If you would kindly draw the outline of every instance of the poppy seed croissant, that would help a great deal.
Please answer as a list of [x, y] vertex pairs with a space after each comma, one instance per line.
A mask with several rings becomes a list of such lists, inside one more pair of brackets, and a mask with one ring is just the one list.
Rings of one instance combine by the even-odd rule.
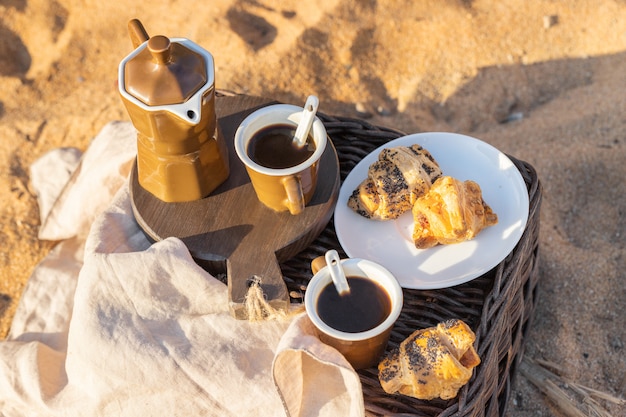
[[402, 146], [383, 149], [380, 153], [377, 160], [371, 164], [368, 170], [368, 176], [353, 192], [348, 200], [348, 206], [359, 214], [367, 218], [382, 220], [394, 219], [411, 209], [417, 198], [427, 192], [435, 180], [441, 176], [442, 172], [438, 164], [430, 153], [419, 145], [415, 144], [409, 147]]
[[383, 389], [390, 394], [398, 393], [420, 399], [427, 400], [436, 398], [447, 399], [456, 397], [459, 389], [468, 382], [472, 375], [473, 369], [480, 363], [480, 359], [473, 346], [475, 335], [465, 322], [455, 319], [440, 323], [435, 327], [417, 330], [402, 342], [399, 347], [393, 351], [379, 363], [379, 380]]

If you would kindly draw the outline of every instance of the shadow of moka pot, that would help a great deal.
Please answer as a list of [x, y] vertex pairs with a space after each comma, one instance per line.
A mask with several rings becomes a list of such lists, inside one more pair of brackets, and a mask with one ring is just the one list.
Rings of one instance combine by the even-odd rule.
[[129, 35], [135, 49], [121, 61], [118, 71], [120, 96], [137, 131], [137, 173], [140, 186], [164, 202], [185, 202], [202, 199], [207, 196], [228, 178], [229, 172], [227, 148], [218, 126], [215, 109], [214, 64], [212, 55], [192, 41], [182, 38], [170, 38], [160, 35], [149, 37], [140, 21], [135, 18], [128, 23]]

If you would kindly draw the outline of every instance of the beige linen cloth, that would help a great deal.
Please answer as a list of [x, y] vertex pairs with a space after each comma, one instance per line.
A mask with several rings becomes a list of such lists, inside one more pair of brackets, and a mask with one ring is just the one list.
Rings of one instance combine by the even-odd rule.
[[195, 264], [181, 240], [172, 237], [150, 245], [133, 218], [128, 191], [128, 174], [136, 153], [135, 130], [129, 122], [116, 122], [106, 125], [82, 156], [74, 149], [59, 149], [46, 154], [31, 167], [31, 178], [38, 195], [42, 219], [40, 239], [60, 241], [48, 256], [35, 268], [20, 301], [8, 338], [0, 343], [0, 416], [360, 416], [365, 414], [359, 377], [339, 353], [318, 341], [307, 318], [302, 313], [289, 320], [256, 322], [234, 320], [228, 312], [227, 287]]

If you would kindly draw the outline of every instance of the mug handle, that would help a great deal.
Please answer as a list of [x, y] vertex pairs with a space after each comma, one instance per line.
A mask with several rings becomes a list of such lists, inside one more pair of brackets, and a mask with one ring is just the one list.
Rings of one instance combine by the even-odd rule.
[[301, 213], [304, 209], [305, 205], [305, 201], [301, 183], [299, 176], [294, 175], [290, 175], [283, 178], [282, 182], [287, 195], [287, 199], [286, 203], [289, 210], [292, 215], [297, 215]]
[[311, 265], [311, 270], [314, 276], [319, 270], [327, 266], [326, 260], [324, 255], [321, 255], [312, 260]]

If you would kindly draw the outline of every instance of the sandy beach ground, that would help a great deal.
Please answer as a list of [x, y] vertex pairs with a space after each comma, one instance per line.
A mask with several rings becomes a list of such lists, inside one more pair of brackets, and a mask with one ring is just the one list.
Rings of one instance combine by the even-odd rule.
[[[0, 3], [0, 191], [0, 338], [6, 337], [15, 310], [32, 269], [55, 244], [37, 240], [39, 221], [37, 201], [28, 175], [31, 163], [48, 151], [62, 146], [84, 149], [103, 126], [111, 120], [129, 120], [116, 90], [117, 63], [133, 49], [125, 27], [130, 18], [140, 18], [149, 33], [190, 38], [211, 52], [216, 62], [216, 88], [301, 104], [310, 93], [319, 96], [323, 113], [366, 118], [372, 123], [410, 132], [449, 131], [475, 136], [520, 159], [530, 162], [537, 170], [544, 187], [541, 222], [539, 299], [534, 323], [526, 343], [526, 356], [560, 364], [562, 375], [572, 381], [623, 398], [626, 391], [626, 181], [626, 2], [622, 0], [422, 0], [418, 1], [378, 0], [259, 1], [223, 0], [196, 2], [188, 0], [116, 2], [85, 0], [5, 0]], [[519, 374], [511, 391], [509, 417], [566, 415]], [[626, 407], [599, 401], [613, 416], [626, 415]]]

